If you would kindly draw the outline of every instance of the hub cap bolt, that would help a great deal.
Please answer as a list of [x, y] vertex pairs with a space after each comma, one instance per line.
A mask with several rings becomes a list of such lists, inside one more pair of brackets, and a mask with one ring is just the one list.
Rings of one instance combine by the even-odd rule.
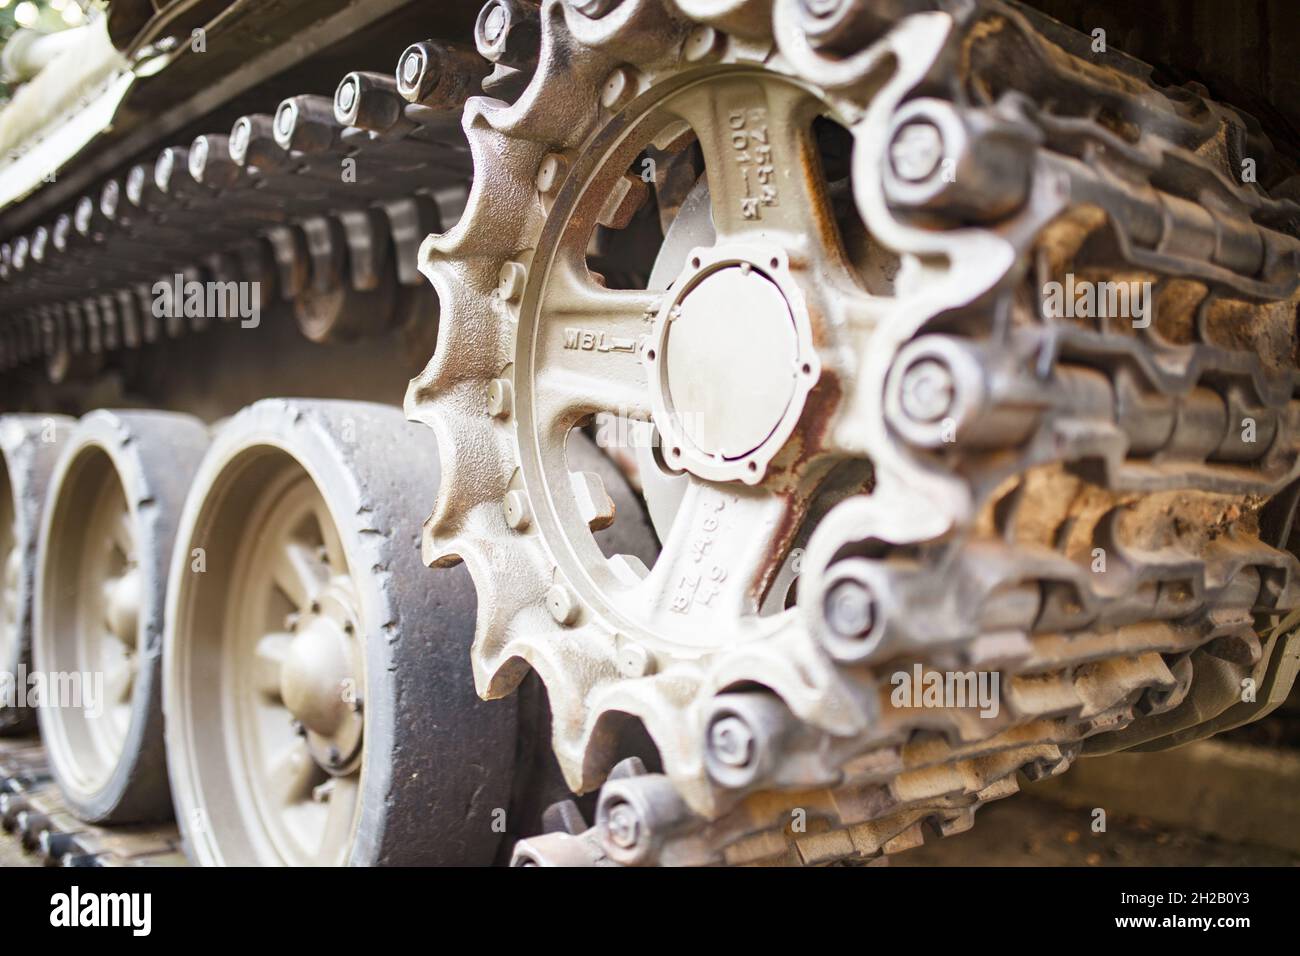
[[408, 53], [402, 67], [402, 75], [404, 80], [409, 84], [414, 83], [418, 76], [420, 71], [420, 66], [419, 57], [413, 53]]
[[604, 107], [612, 111], [619, 110], [634, 97], [636, 90], [636, 79], [631, 69], [627, 67], [620, 67], [612, 72], [606, 80], [601, 92], [601, 102]]
[[567, 165], [563, 157], [557, 154], [550, 154], [544, 158], [539, 167], [536, 182], [539, 192], [545, 195], [549, 195], [557, 189], [565, 174]]

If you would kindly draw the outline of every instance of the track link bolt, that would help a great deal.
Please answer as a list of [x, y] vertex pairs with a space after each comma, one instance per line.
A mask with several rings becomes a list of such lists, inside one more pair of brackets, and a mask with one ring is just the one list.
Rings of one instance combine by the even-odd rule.
[[620, 4], [623, 0], [569, 0], [569, 5], [582, 15], [590, 19], [598, 19], [605, 16]]
[[871, 589], [863, 582], [852, 579], [846, 579], [835, 583], [827, 593], [824, 603], [825, 620], [829, 629], [838, 637], [851, 640], [861, 639], [870, 635], [876, 625], [875, 599]]
[[922, 182], [934, 174], [943, 159], [944, 146], [942, 136], [937, 126], [927, 121], [917, 121], [905, 125], [898, 130], [889, 148], [891, 164], [896, 175], [907, 182]]
[[951, 370], [935, 359], [924, 359], [911, 366], [905, 373], [901, 385], [901, 406], [905, 414], [917, 422], [930, 423], [938, 421], [950, 413], [954, 403], [957, 386]]
[[615, 845], [624, 849], [633, 849], [641, 842], [643, 829], [641, 820], [635, 809], [628, 802], [620, 802], [609, 808], [606, 824], [609, 839]]
[[644, 647], [636, 643], [628, 642], [621, 647], [618, 656], [618, 667], [622, 675], [632, 679], [646, 676], [654, 671], [654, 661]]
[[714, 28], [706, 25], [699, 25], [690, 31], [683, 45], [683, 57], [687, 62], [698, 63], [721, 53], [725, 40], [725, 35]]
[[742, 768], [751, 764], [755, 756], [756, 742], [752, 729], [737, 715], [722, 716], [711, 725], [709, 733], [709, 746], [713, 755], [720, 763], [730, 767]]

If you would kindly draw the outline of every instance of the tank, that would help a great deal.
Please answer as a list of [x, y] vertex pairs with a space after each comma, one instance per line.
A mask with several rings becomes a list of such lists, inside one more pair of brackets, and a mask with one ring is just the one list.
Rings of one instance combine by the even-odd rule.
[[1092, 755], [1173, 748], [1261, 719], [1286, 699], [1300, 664], [1298, 314], [1300, 195], [1294, 160], [1296, 12], [1286, 3], [1255, 4], [1250, 57], [1201, 5], [1158, 4], [1173, 29], [1152, 30], [1143, 10], [1001, 0], [565, 0], [111, 3], [52, 22], [53, 12], [11, 37], [2, 63], [12, 96], [0, 109], [0, 625], [0, 817], [33, 851], [64, 864], [665, 866], [867, 864], [973, 826], [977, 809]]

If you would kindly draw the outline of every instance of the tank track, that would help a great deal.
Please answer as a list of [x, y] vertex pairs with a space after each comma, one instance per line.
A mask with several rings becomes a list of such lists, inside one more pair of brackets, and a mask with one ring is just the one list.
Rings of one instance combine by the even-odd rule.
[[95, 372], [100, 355], [141, 348], [204, 330], [212, 319], [207, 309], [186, 309], [183, 300], [172, 302], [177, 274], [187, 283], [259, 283], [263, 303], [292, 302], [299, 327], [314, 341], [347, 341], [398, 326], [437, 307], [416, 263], [419, 243], [458, 215], [472, 170], [459, 128], [459, 109], [488, 70], [474, 50], [425, 40], [407, 50], [394, 76], [354, 71], [343, 78], [333, 98], [307, 94], [282, 100], [273, 114], [243, 115], [227, 133], [204, 134], [135, 164], [122, 176], [111, 178], [55, 219], [0, 245], [0, 370], [44, 360], [52, 381]]
[[48, 770], [43, 747], [36, 740], [0, 739], [0, 827], [20, 842], [25, 851], [38, 857], [48, 866], [83, 867], [188, 866], [182, 848], [179, 833], [175, 825], [103, 827], [85, 823], [68, 812]]
[[[647, 74], [693, 56], [799, 75], [838, 101], [853, 122], [856, 204], [868, 229], [905, 257], [897, 297], [915, 316], [889, 333], [887, 360], [856, 356], [864, 373], [844, 376], [851, 410], [828, 426], [876, 465], [874, 493], [838, 503], [807, 542], [799, 603], [803, 641], [785, 664], [815, 658], [811, 695], [702, 690], [752, 726], [765, 770], [738, 784], [708, 774], [706, 708], [682, 712], [681, 737], [696, 740], [692, 772], [649, 773], [637, 759], [589, 771], [604, 781], [594, 826], [569, 802], [551, 808], [549, 833], [520, 841], [515, 863], [817, 864], [871, 860], [970, 827], [980, 805], [1016, 792], [1018, 780], [1062, 773], [1079, 754], [1183, 742], [1262, 715], [1291, 686], [1300, 644], [1280, 621], [1300, 603], [1292, 525], [1300, 466], [1296, 188], [1254, 121], [1189, 89], [1158, 86], [1144, 67], [1115, 54], [1098, 67], [1079, 36], [1008, 3], [844, 5], [824, 19], [793, 0], [652, 0], [575, 4], [548, 1], [487, 49], [494, 73], [467, 50], [426, 42], [408, 49], [393, 77], [350, 73], [332, 100], [304, 95], [137, 165], [59, 218], [0, 247], [0, 369], [44, 359], [55, 379], [92, 367], [95, 356], [201, 332], [208, 318], [154, 317], [152, 282], [178, 273], [208, 282], [257, 281], [293, 307], [307, 336], [343, 340], [394, 325], [428, 293], [417, 249], [456, 217], [478, 169], [460, 129], [485, 108], [473, 93], [545, 103], [565, 74], [553, 50], [583, 48], [601, 63], [633, 62]], [[34, 749], [0, 750], [6, 817], [63, 862], [176, 860], [175, 834], [125, 836], [65, 819]], [[1001, 718], [892, 708], [887, 674], [915, 663], [927, 670], [993, 668], [1004, 676]], [[1146, 329], [1045, 314], [1038, 290], [1069, 279], [1152, 283], [1154, 319]], [[904, 126], [920, 122], [961, 137], [956, 180], [903, 181], [886, 149]], [[471, 193], [452, 264], [480, 255], [493, 277], [518, 253]], [[930, 362], [945, 371], [954, 439], [908, 412], [911, 368]], [[583, 153], [599, 128], [592, 118], [589, 136], [529, 145], [528, 199], [548, 208], [535, 160]], [[873, 620], [852, 634], [827, 613], [837, 588], [870, 595]], [[338, 189], [303, 189], [315, 177], [333, 178], [354, 159], [356, 204], [341, 209]], [[503, 371], [492, 354], [463, 375], [481, 395]], [[941, 255], [951, 261], [927, 292], [905, 272]], [[432, 371], [411, 393], [420, 413], [440, 389]], [[881, 93], [877, 72], [891, 55], [906, 67]], [[454, 296], [441, 321], [466, 322], [464, 299]], [[1242, 159], [1256, 162], [1258, 181], [1239, 181]], [[456, 455], [474, 451], [464, 432], [452, 440]]]

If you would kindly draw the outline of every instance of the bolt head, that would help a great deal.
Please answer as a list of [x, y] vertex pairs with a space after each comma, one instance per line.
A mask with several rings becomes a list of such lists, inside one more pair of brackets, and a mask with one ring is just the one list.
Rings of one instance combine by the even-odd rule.
[[800, 5], [807, 14], [816, 17], [823, 17], [833, 14], [841, 8], [849, 5], [854, 0], [800, 0]]
[[525, 283], [526, 273], [524, 266], [516, 262], [508, 261], [500, 269], [498, 289], [503, 300], [510, 302], [516, 301], [522, 292]]
[[246, 151], [250, 135], [250, 122], [245, 118], [240, 118], [233, 127], [230, 136], [230, 149], [233, 156], [238, 157]]
[[709, 730], [709, 745], [711, 753], [721, 764], [731, 767], [742, 768], [751, 764], [754, 758], [757, 744], [752, 730], [739, 716], [729, 715], [714, 721]]
[[502, 4], [498, 2], [492, 6], [484, 21], [483, 31], [485, 40], [490, 44], [494, 44], [500, 39], [506, 28], [507, 13]]
[[142, 198], [146, 172], [142, 165], [136, 165], [129, 171], [126, 182], [126, 189], [128, 200], [133, 204], [138, 204]]
[[632, 849], [640, 843], [642, 836], [642, 824], [639, 816], [633, 807], [624, 801], [614, 805], [609, 811], [606, 824], [609, 838], [614, 845], [624, 849]]
[[554, 619], [562, 625], [571, 625], [576, 620], [578, 613], [577, 601], [567, 587], [558, 583], [551, 586], [548, 592], [546, 600], [547, 607]]
[[165, 188], [173, 174], [175, 157], [174, 152], [170, 149], [166, 149], [160, 155], [155, 168], [155, 182], [161, 188]]
[[487, 391], [487, 402], [489, 414], [496, 418], [507, 418], [511, 412], [512, 406], [512, 385], [508, 379], [500, 378], [490, 382]]
[[720, 50], [724, 37], [719, 31], [708, 25], [698, 25], [690, 31], [683, 47], [683, 55], [687, 62], [698, 62], [707, 58]]
[[530, 522], [530, 511], [526, 495], [521, 490], [513, 490], [506, 493], [503, 504], [506, 522], [513, 530], [520, 531], [525, 530]]
[[643, 646], [627, 641], [619, 651], [618, 662], [620, 673], [629, 678], [637, 678], [645, 676], [653, 672], [655, 663]]
[[924, 119], [906, 124], [896, 132], [890, 147], [890, 159], [894, 173], [902, 180], [915, 183], [924, 181], [934, 173], [942, 161], [944, 148], [942, 136], [937, 126]]
[[627, 67], [620, 67], [612, 72], [607, 78], [602, 88], [601, 95], [601, 103], [606, 109], [613, 110], [621, 109], [625, 105], [635, 96], [636, 88], [636, 78], [631, 69]]
[[207, 164], [209, 152], [208, 140], [204, 137], [199, 137], [193, 144], [188, 156], [188, 168], [191, 176], [196, 180], [200, 180]]
[[536, 179], [537, 189], [544, 195], [552, 194], [559, 186], [563, 179], [567, 169], [567, 164], [563, 157], [557, 154], [549, 154], [542, 161], [539, 167]]
[[590, 19], [598, 19], [606, 15], [619, 4], [622, 0], [569, 0], [570, 5], [580, 13]]
[[[82, 197], [78, 202], [74, 214], [74, 224], [78, 232], [84, 232], [88, 230], [93, 212], [93, 201], [88, 197]], [[20, 237], [15, 246], [15, 256], [17, 253], [17, 246], [24, 243], [24, 239]]]
[[846, 579], [835, 583], [827, 593], [824, 604], [825, 621], [830, 630], [839, 637], [851, 639], [864, 638], [870, 634], [876, 623], [875, 600], [871, 589], [863, 582], [852, 579]]
[[357, 82], [354, 78], [349, 78], [340, 85], [337, 91], [336, 102], [340, 111], [345, 112], [351, 110], [356, 101], [357, 95]]
[[412, 50], [407, 52], [401, 65], [401, 76], [403, 81], [409, 85], [414, 84], [420, 73], [421, 67], [421, 57], [417, 51]]
[[282, 103], [278, 110], [275, 121], [277, 130], [282, 137], [288, 137], [293, 131], [296, 120], [296, 109], [291, 102], [286, 101]]
[[956, 396], [956, 382], [949, 367], [936, 360], [926, 358], [909, 367], [902, 378], [900, 400], [902, 409], [907, 416], [917, 422], [932, 423], [941, 419], [951, 412]]

